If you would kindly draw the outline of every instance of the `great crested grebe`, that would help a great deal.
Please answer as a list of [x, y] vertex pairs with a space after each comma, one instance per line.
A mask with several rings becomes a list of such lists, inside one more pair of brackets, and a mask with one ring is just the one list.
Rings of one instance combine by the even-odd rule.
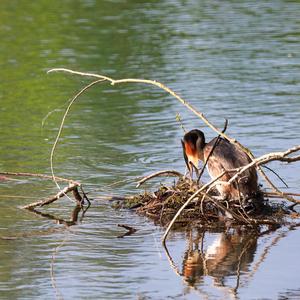
[[[244, 152], [236, 146], [223, 138], [220, 138], [212, 153], [210, 153], [215, 143], [217, 138], [212, 139], [209, 143], [205, 143], [205, 137], [202, 131], [195, 128], [184, 135], [182, 142], [184, 158], [192, 178], [193, 173], [193, 169], [195, 169], [198, 175], [197, 165], [199, 160], [205, 162], [209, 156], [207, 164], [207, 169], [210, 176], [213, 179], [220, 175], [223, 171], [238, 168], [246, 165], [251, 162], [250, 157]], [[239, 197], [246, 199], [255, 196], [258, 190], [256, 167], [253, 167], [244, 172], [236, 181], [230, 184], [226, 183], [234, 175], [228, 173], [224, 175], [219, 179], [220, 183], [216, 185], [216, 187], [222, 198], [240, 199]]]

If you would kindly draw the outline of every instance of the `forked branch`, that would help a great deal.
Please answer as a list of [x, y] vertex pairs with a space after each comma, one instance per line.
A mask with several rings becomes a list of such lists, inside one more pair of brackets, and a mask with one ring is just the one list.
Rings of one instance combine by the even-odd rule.
[[[106, 81], [113, 85], [125, 83], [141, 83], [155, 86], [165, 91], [178, 100], [192, 112], [201, 119], [204, 123], [218, 134], [232, 143], [240, 147], [243, 151], [247, 153], [251, 159], [254, 159], [254, 156], [250, 150], [242, 145], [235, 139], [231, 138], [215, 126], [206, 118], [204, 114], [198, 111], [190, 104], [184, 99], [171, 89], [159, 82], [154, 80], [140, 79], [133, 78], [119, 79], [114, 79], [110, 77], [92, 73], [87, 73], [75, 71], [69, 69], [63, 68], [55, 68], [48, 71], [48, 73], [57, 72], [65, 72], [86, 77], [97, 78], [97, 80], [88, 85], [81, 90], [74, 98], [69, 104], [60, 127], [59, 132], [56, 139], [51, 152], [51, 171], [54, 178], [53, 165], [53, 159], [55, 148], [59, 139], [63, 125], [64, 121], [71, 106], [76, 99], [83, 93], [92, 86], [100, 82]], [[289, 200], [294, 198], [290, 196], [288, 197], [276, 187], [259, 166], [257, 167], [259, 171], [269, 186], [279, 195]], [[56, 185], [59, 186], [56, 181]]]

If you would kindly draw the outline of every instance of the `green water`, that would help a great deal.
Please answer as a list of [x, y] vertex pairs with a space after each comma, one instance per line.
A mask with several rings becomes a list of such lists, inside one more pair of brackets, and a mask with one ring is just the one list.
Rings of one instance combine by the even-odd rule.
[[[31, 1], [4, 1], [0, 1], [0, 126], [1, 130], [0, 171], [29, 172], [50, 174], [50, 153], [67, 101], [90, 81], [83, 77], [59, 73], [47, 74], [47, 70], [58, 67], [101, 74], [116, 78], [133, 77], [159, 80], [175, 90], [199, 109], [216, 125], [222, 127], [224, 118], [229, 118], [228, 133], [252, 149], [255, 155], [284, 150], [299, 143], [300, 87], [299, 81], [300, 67], [300, 1], [288, 1], [239, 2], [233, 1]], [[20, 209], [20, 206], [58, 192], [53, 183], [17, 177], [16, 180], [0, 181], [0, 299], [167, 299], [225, 299], [229, 298], [252, 299], [297, 299], [300, 295], [298, 255], [300, 240], [299, 231], [283, 229], [260, 237], [249, 232], [239, 237], [228, 235], [225, 240], [232, 240], [230, 256], [221, 263], [219, 268], [195, 271], [192, 281], [184, 281], [184, 262], [188, 256], [188, 234], [178, 231], [170, 236], [169, 247], [181, 277], [171, 268], [160, 242], [163, 231], [146, 219], [131, 212], [113, 210], [106, 201], [94, 202], [81, 223], [68, 229], [50, 220]], [[156, 88], [143, 85], [127, 85], [113, 86], [102, 84], [90, 90], [75, 103], [68, 118], [55, 155], [54, 170], [57, 175], [79, 180], [85, 184], [87, 190], [104, 187], [104, 191], [94, 196], [105, 194], [121, 195], [135, 193], [135, 178], [163, 169], [184, 170], [180, 141], [182, 132], [175, 115], [180, 112], [185, 128], [203, 128], [209, 139], [215, 135], [174, 99]], [[299, 164], [287, 165], [272, 163], [272, 167], [288, 182], [291, 191], [299, 191]], [[44, 210], [61, 218], [69, 218], [74, 206], [67, 198]], [[221, 233], [205, 233], [204, 248], [209, 250], [218, 239], [225, 239]], [[121, 223], [130, 225], [138, 229], [135, 235], [121, 239], [116, 238], [124, 231], [116, 225]], [[241, 253], [246, 253], [242, 258], [241, 273], [238, 277], [236, 261]], [[50, 111], [54, 111], [45, 121], [42, 127], [43, 119]], [[124, 181], [112, 187], [105, 187], [117, 181]], [[282, 185], [276, 178], [272, 177], [278, 185]], [[238, 279], [240, 284], [234, 292]]]

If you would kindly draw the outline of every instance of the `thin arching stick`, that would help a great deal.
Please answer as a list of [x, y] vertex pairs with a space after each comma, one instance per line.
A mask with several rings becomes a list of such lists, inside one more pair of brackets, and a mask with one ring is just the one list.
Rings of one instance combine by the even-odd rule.
[[[70, 236], [69, 234], [70, 232], [68, 229], [67, 232], [68, 234], [64, 236], [64, 239], [60, 243], [54, 250], [52, 254], [50, 268], [50, 274], [52, 286], [54, 288], [56, 296], [56, 300], [57, 299], [61, 300], [64, 299], [62, 294], [57, 285], [55, 273], [55, 264], [56, 258], [59, 252], [59, 249], [66, 243]], [[66, 228], [67, 230], [67, 227]]]
[[170, 254], [168, 249], [166, 245], [164, 243], [163, 247], [168, 260], [171, 267], [174, 271], [176, 275], [181, 276], [182, 276], [182, 275], [179, 269], [176, 265]]
[[137, 185], [136, 186], [137, 188], [141, 186], [142, 184], [151, 179], [159, 176], [163, 176], [167, 175], [168, 176], [172, 176], [183, 177], [183, 174], [175, 170], [165, 170], [157, 172], [156, 172], [145, 177], [138, 181]]
[[265, 168], [271, 172], [284, 184], [286, 188], [289, 188], [288, 184], [286, 183], [280, 175], [271, 168], [267, 166], [265, 166], [265, 165], [261, 167]]
[[[101, 82], [105, 80], [103, 79], [99, 79], [89, 84], [79, 91], [73, 98], [68, 105], [64, 114], [54, 143], [51, 150], [50, 157], [50, 166], [52, 177], [53, 180], [57, 187], [60, 191], [63, 191], [55, 178], [54, 171], [54, 165], [53, 163], [54, 155], [57, 145], [63, 129], [65, 120], [71, 107], [78, 97], [91, 87], [96, 84]], [[71, 200], [66, 194], [64, 195], [66, 196]]]

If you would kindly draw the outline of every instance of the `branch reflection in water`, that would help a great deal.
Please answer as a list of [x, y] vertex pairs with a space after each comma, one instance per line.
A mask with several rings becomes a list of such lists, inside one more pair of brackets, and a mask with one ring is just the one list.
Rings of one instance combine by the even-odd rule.
[[[61, 224], [67, 226], [71, 226], [75, 225], [80, 221], [80, 223], [83, 219], [86, 211], [87, 211], [88, 207], [84, 209], [82, 206], [78, 205], [77, 204], [73, 210], [72, 209], [71, 215], [69, 220], [57, 217], [54, 215], [49, 213], [45, 213], [37, 210], [35, 209], [30, 209], [29, 211], [35, 214], [48, 219], [51, 220], [55, 221], [56, 224]], [[79, 216], [79, 214], [82, 210], [82, 213], [80, 219], [80, 220], [78, 220]]]
[[58, 300], [64, 299], [62, 294], [60, 290], [57, 286], [55, 274], [55, 264], [56, 258], [58, 254], [60, 249], [67, 241], [68, 240], [70, 231], [68, 230], [66, 230], [66, 234], [67, 233], [64, 237], [64, 238], [54, 250], [52, 254], [50, 266], [50, 271], [51, 283], [55, 293], [56, 299], [60, 299]]
[[[55, 274], [55, 265], [56, 259], [59, 253], [59, 250], [64, 246], [67, 241], [69, 237], [69, 233], [70, 233], [69, 227], [77, 224], [83, 220], [85, 213], [89, 207], [89, 206], [85, 208], [81, 205], [76, 205], [74, 209], [72, 211], [69, 220], [65, 219], [59, 218], [51, 214], [42, 212], [34, 209], [30, 209], [29, 211], [37, 215], [41, 216], [50, 220], [54, 220], [56, 224], [61, 224], [66, 226], [64, 226], [64, 230], [66, 233], [63, 239], [53, 251], [50, 264], [50, 275], [51, 283], [55, 293], [55, 298], [60, 300], [64, 299], [62, 294], [60, 290], [57, 285]], [[82, 212], [82, 213], [79, 219], [79, 213]]]
[[[70, 219], [66, 219], [60, 218], [52, 214], [39, 211], [35, 209], [28, 209], [28, 212], [35, 214], [47, 219], [52, 220], [57, 224], [66, 225], [62, 227], [51, 227], [44, 230], [39, 230], [26, 232], [16, 233], [12, 235], [7, 236], [3, 235], [0, 236], [0, 239], [5, 240], [14, 240], [33, 237], [37, 237], [41, 236], [50, 235], [54, 233], [63, 232], [67, 229], [69, 230], [69, 227], [77, 224], [82, 221], [86, 212], [88, 207], [85, 208], [81, 206], [77, 205], [74, 208], [71, 213]], [[79, 213], [82, 211], [80, 218], [79, 217]]]
[[[204, 289], [206, 277], [211, 277], [213, 285], [216, 289], [226, 294], [226, 296], [235, 299], [237, 298], [237, 293], [240, 286], [245, 286], [251, 279], [261, 263], [265, 258], [271, 249], [280, 239], [284, 237], [291, 228], [277, 234], [272, 242], [264, 248], [260, 256], [256, 258], [257, 251], [258, 239], [275, 231], [277, 227], [267, 226], [265, 232], [258, 228], [254, 229], [244, 228], [232, 228], [222, 232], [208, 232], [203, 229], [196, 229], [188, 231], [188, 245], [182, 256], [181, 268], [176, 265], [167, 247], [164, 247], [166, 255], [173, 270], [178, 276], [182, 276], [188, 287], [200, 293], [203, 298], [210, 297]], [[242, 278], [244, 283], [239, 285]], [[231, 284], [234, 278], [235, 284]], [[214, 238], [210, 239], [213, 234]]]

